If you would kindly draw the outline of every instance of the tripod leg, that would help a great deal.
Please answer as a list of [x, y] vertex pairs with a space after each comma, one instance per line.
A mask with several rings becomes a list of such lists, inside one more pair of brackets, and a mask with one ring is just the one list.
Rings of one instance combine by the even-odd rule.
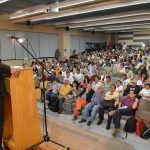
[[32, 150], [36, 148], [38, 148], [36, 147], [43, 143], [46, 141], [43, 140], [41, 141], [40, 142], [35, 144], [25, 150]]

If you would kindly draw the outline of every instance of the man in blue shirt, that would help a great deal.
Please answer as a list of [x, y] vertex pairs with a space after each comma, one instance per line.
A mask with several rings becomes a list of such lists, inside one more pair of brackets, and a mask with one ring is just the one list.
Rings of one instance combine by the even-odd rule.
[[89, 127], [94, 120], [96, 115], [96, 113], [100, 110], [98, 109], [103, 109], [103, 104], [102, 106], [103, 99], [105, 96], [104, 88], [105, 87], [101, 86], [99, 88], [94, 94], [91, 99], [91, 102], [87, 104], [82, 112], [82, 119], [78, 122], [81, 123], [86, 122], [86, 120], [88, 116], [89, 111], [92, 109], [91, 116], [87, 124]]

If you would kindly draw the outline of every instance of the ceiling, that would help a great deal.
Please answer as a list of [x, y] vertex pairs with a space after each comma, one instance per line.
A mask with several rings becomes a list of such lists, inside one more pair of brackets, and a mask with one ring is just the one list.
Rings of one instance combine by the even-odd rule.
[[[0, 5], [0, 14], [9, 14], [14, 13], [19, 10], [35, 6], [40, 5], [46, 5], [51, 4], [56, 2], [58, 0], [9, 0], [1, 4]], [[64, 0], [59, 0], [60, 2]], [[0, 0], [0, 2], [2, 1], [4, 0]]]
[[42, 25], [51, 26], [57, 28], [65, 28], [69, 29], [75, 28], [80, 29], [86, 31], [90, 31], [113, 32], [126, 32], [141, 31], [145, 31], [150, 30], [150, 0], [10, 0], [6, 2], [1, 4], [0, 5], [0, 14], [4, 13], [9, 14], [11, 22], [14, 23], [33, 25], [44, 24]]

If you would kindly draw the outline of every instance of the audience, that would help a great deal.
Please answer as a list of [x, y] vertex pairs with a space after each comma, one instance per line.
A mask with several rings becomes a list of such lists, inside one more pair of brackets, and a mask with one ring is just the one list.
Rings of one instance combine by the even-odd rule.
[[[129, 50], [126, 43], [122, 44], [124, 45], [118, 44], [114, 45], [110, 44], [103, 49], [99, 51], [93, 51], [81, 53], [74, 55], [77, 57], [74, 59], [72, 58], [59, 60], [54, 58], [49, 60], [47, 59], [42, 61], [42, 63], [49, 73], [44, 72], [44, 80], [51, 82], [51, 88], [48, 92], [46, 99], [48, 102], [49, 109], [52, 110], [53, 105], [56, 101], [59, 109], [58, 113], [66, 112], [67, 110], [71, 110], [70, 113], [73, 114], [73, 121], [77, 120], [80, 114], [82, 114], [82, 118], [79, 123], [85, 122], [88, 120], [87, 124], [90, 126], [93, 122], [98, 111], [99, 116], [99, 120], [96, 125], [100, 125], [103, 121], [104, 117], [104, 111], [108, 112], [108, 116], [106, 128], [109, 131], [112, 119], [114, 117], [115, 129], [112, 135], [116, 136], [119, 130], [120, 126], [120, 120], [122, 115], [132, 115], [134, 111], [137, 107], [138, 99], [141, 101], [144, 99], [150, 100], [150, 50], [131, 49]], [[42, 71], [41, 66], [36, 64], [37, 63], [32, 62], [33, 71], [35, 80], [41, 81], [42, 79], [41, 75]], [[89, 111], [92, 115], [88, 118]]]

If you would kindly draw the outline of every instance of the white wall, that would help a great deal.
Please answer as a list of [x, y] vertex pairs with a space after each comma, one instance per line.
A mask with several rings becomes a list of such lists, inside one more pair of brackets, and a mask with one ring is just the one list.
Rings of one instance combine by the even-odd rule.
[[[7, 36], [9, 34], [26, 39], [23, 44], [30, 52], [39, 58], [44, 57], [54, 57], [55, 51], [59, 47], [58, 43], [59, 37], [57, 34], [41, 33], [35, 32], [19, 31], [1, 30], [0, 31], [0, 58], [3, 60], [18, 59], [31, 58], [31, 56], [21, 47], [19, 43], [12, 39], [8, 39]], [[34, 49], [34, 53], [33, 51]], [[29, 42], [31, 43], [28, 43]]]
[[75, 49], [77, 53], [80, 52], [84, 51], [86, 48], [86, 43], [104, 43], [105, 41], [105, 39], [104, 38], [96, 37], [92, 36], [94, 37], [90, 36], [85, 36], [71, 35], [70, 46], [72, 52], [74, 49]]

